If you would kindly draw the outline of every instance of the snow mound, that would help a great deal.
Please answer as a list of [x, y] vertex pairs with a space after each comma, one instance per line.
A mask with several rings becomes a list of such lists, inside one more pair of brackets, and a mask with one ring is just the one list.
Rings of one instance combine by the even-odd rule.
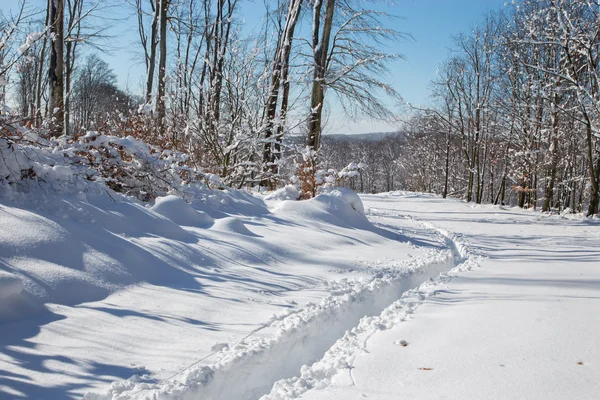
[[178, 190], [181, 195], [196, 211], [200, 210], [205, 212], [211, 217], [216, 219], [225, 217], [229, 215], [250, 215], [257, 216], [269, 214], [269, 210], [263, 200], [258, 198], [243, 190], [237, 190], [226, 188], [219, 190], [212, 190], [204, 185], [195, 183], [183, 186]]
[[177, 224], [184, 226], [189, 226], [204, 227], [212, 225], [214, 222], [213, 218], [203, 211], [198, 211], [193, 208], [181, 198], [173, 195], [166, 196], [157, 198], [154, 206], [149, 209], [169, 219]]
[[180, 269], [190, 264], [187, 259], [165, 259], [165, 252], [160, 253], [158, 239], [172, 243], [196, 243], [198, 238], [169, 219], [148, 209], [133, 199], [88, 196], [73, 197], [48, 195], [38, 197], [34, 201], [23, 204], [0, 204], [0, 271], [4, 272], [0, 286], [0, 321], [22, 318], [29, 314], [43, 310], [44, 304], [51, 303], [72, 305], [102, 299], [119, 288], [140, 282], [155, 282], [161, 284], [173, 281], [188, 282], [193, 285], [192, 278]]
[[361, 201], [355, 193], [347, 189], [335, 189], [326, 193], [320, 194], [312, 199], [304, 201], [283, 201], [277, 208], [275, 212], [290, 214], [295, 218], [305, 220], [311, 220], [317, 224], [329, 224], [349, 228], [355, 228], [367, 230], [372, 230], [374, 227], [364, 214], [364, 208]]
[[364, 206], [358, 194], [351, 190], [347, 188], [343, 187], [335, 187], [337, 188], [325, 189], [320, 193], [326, 194], [337, 197], [341, 199], [347, 203], [356, 211], [365, 216]]
[[258, 236], [247, 228], [241, 220], [235, 217], [227, 217], [216, 220], [212, 228], [218, 231], [243, 235], [250, 236]]
[[36, 213], [18, 208], [7, 207], [0, 204], [0, 220], [2, 223], [2, 228], [0, 231], [0, 254], [17, 249], [22, 249], [21, 253], [26, 253], [28, 249], [35, 249], [48, 244], [68, 243], [70, 234], [57, 223]]
[[267, 195], [264, 199], [268, 201], [271, 200], [277, 200], [281, 201], [286, 200], [298, 200], [300, 197], [300, 193], [296, 187], [292, 185], [286, 185], [286, 186], [271, 193]]

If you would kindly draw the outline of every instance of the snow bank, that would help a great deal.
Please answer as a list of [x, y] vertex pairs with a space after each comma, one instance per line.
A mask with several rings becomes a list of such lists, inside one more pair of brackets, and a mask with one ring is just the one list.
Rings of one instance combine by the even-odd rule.
[[219, 190], [212, 190], [201, 184], [196, 183], [183, 186], [178, 189], [177, 193], [197, 211], [203, 211], [213, 218], [222, 218], [231, 215], [258, 216], [269, 214], [269, 211], [264, 201], [243, 190], [237, 190], [226, 188]]
[[[47, 303], [72, 305], [99, 300], [129, 285], [145, 282], [161, 285], [176, 285], [195, 288], [200, 285], [193, 277], [194, 269], [207, 268], [216, 261], [206, 257], [206, 248], [196, 244], [204, 237], [201, 232], [183, 227], [211, 228], [214, 233], [232, 234], [256, 237], [237, 216], [255, 217], [269, 213], [264, 201], [240, 190], [212, 190], [200, 183], [185, 185], [179, 193], [183, 198], [172, 195], [157, 198], [151, 208], [134, 198], [115, 193], [98, 182], [90, 182], [94, 189], [74, 194], [62, 190], [45, 192], [39, 188], [31, 188], [29, 193], [14, 192], [11, 198], [0, 199], [0, 270], [11, 276], [10, 282], [0, 288], [2, 293], [0, 321], [23, 318], [30, 313], [42, 310]], [[7, 306], [9, 289], [11, 307]], [[20, 295], [12, 295], [18, 289], [22, 291]]]
[[342, 227], [351, 228], [355, 228], [369, 230], [373, 229], [373, 225], [369, 221], [364, 214], [364, 207], [359, 197], [349, 189], [340, 188], [338, 189], [333, 189], [325, 193], [317, 195], [315, 198], [303, 201], [283, 201], [275, 210], [276, 213], [285, 213], [306, 220], [314, 220], [317, 225], [321, 222]]
[[206, 213], [207, 212], [194, 210], [187, 202], [181, 198], [173, 195], [170, 195], [165, 197], [160, 197], [155, 200], [155, 205], [150, 208], [153, 211], [169, 219], [179, 225], [186, 226], [206, 227], [212, 225], [215, 220]]
[[[102, 299], [112, 292], [128, 285], [141, 282], [167, 282], [189, 279], [181, 270], [187, 265], [178, 263], [176, 258], [168, 258], [156, 248], [148, 248], [148, 243], [158, 237], [164, 242], [181, 243], [196, 243], [196, 237], [171, 220], [145, 207], [136, 201], [118, 196], [58, 196], [42, 194], [30, 202], [24, 202], [0, 204], [0, 268], [12, 277], [10, 286], [4, 285], [0, 288], [0, 294], [10, 289], [11, 294], [20, 288], [29, 307], [15, 306], [16, 296], [11, 296], [12, 309], [10, 319], [22, 318], [29, 313], [42, 310], [45, 303], [74, 304]], [[0, 314], [0, 321], [9, 318], [6, 311]], [[2, 294], [0, 303], [6, 303], [6, 295]]]

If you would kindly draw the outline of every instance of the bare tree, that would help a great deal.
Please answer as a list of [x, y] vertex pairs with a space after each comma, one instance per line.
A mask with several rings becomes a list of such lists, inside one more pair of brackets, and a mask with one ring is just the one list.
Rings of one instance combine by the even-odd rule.
[[[281, 152], [281, 145], [289, 101], [290, 84], [289, 82], [290, 58], [295, 27], [299, 18], [302, 4], [302, 0], [291, 0], [289, 4], [285, 20], [285, 25], [279, 36], [274, 59], [269, 94], [265, 108], [265, 124], [264, 131], [265, 145], [263, 153], [263, 161], [267, 170], [267, 178], [264, 183], [272, 188], [274, 187], [274, 181], [270, 178], [277, 174], [277, 165], [276, 160], [280, 158]], [[277, 114], [277, 108], [280, 92], [282, 88], [281, 103], [279, 117], [279, 121], [275, 122]], [[277, 133], [274, 138], [275, 129]]]

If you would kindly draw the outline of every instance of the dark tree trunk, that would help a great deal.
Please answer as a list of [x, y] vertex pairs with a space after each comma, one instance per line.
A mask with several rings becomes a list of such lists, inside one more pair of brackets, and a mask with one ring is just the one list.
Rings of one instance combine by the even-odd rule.
[[51, 45], [51, 51], [49, 71], [49, 109], [50, 115], [53, 119], [51, 126], [50, 132], [52, 136], [61, 136], [64, 132], [64, 33], [64, 0], [52, 0], [49, 2], [50, 10], [50, 20], [51, 24], [50, 31], [53, 38]]
[[163, 137], [166, 132], [166, 120], [165, 122], [166, 114], [165, 98], [166, 92], [166, 69], [167, 47], [167, 13], [169, 2], [169, 0], [160, 0], [160, 38], [159, 49], [160, 53], [159, 60], [158, 83], [157, 98], [156, 109], [158, 122], [159, 132]]
[[151, 27], [150, 46], [150, 52], [149, 57], [147, 61], [147, 70], [146, 93], [146, 103], [150, 103], [152, 101], [153, 83], [155, 71], [157, 42], [158, 24], [161, 6], [161, 0], [156, 0], [156, 5], [154, 6], [154, 10], [153, 19]]

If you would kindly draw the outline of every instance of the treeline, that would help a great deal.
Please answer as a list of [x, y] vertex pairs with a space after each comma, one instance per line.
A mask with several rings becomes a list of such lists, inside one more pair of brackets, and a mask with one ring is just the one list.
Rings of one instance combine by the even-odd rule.
[[[353, 160], [357, 174], [345, 180], [344, 185], [358, 192], [365, 193], [374, 193], [405, 190], [443, 194], [446, 175], [449, 187], [460, 187], [459, 166], [455, 162], [449, 163], [449, 175], [444, 174], [447, 139], [438, 132], [424, 134], [418, 130], [418, 124], [405, 126], [405, 131], [396, 133], [361, 135], [324, 135], [320, 152], [323, 168], [340, 171], [348, 167], [348, 160]], [[464, 192], [451, 192], [446, 194], [455, 197], [462, 197]]]
[[[399, 56], [381, 50], [381, 43], [403, 37], [399, 32], [386, 27], [388, 15], [359, 0], [281, 0], [265, 2], [264, 26], [260, 32], [247, 33], [241, 13], [243, 0], [137, 0], [130, 2], [99, 0], [50, 0], [45, 9], [38, 9], [25, 0], [21, 0], [19, 9], [0, 17], [0, 90], [13, 95], [17, 106], [2, 112], [0, 132], [5, 140], [16, 141], [22, 125], [44, 139], [64, 138], [72, 142], [86, 136], [88, 131], [115, 137], [131, 136], [151, 146], [160, 158], [179, 152], [186, 168], [217, 175], [229, 186], [259, 185], [274, 188], [289, 181], [292, 175], [314, 176], [321, 167], [318, 157], [324, 109], [335, 98], [352, 116], [391, 117], [385, 98], [398, 96], [385, 79], [388, 63]], [[131, 13], [136, 17], [127, 21], [139, 37], [136, 47], [145, 68], [143, 96], [134, 96], [117, 87], [115, 74], [98, 54], [122, 39], [110, 37], [110, 24]], [[299, 148], [285, 148], [283, 138], [291, 130], [301, 133], [305, 139]], [[5, 95], [0, 101], [4, 107], [10, 103]], [[314, 195], [316, 188], [309, 187], [306, 196]], [[4, 150], [10, 152], [10, 142], [3, 142]]]
[[419, 110], [408, 127], [411, 134], [404, 162], [413, 163], [409, 176], [419, 176], [418, 180], [408, 184], [408, 189], [429, 191], [459, 197], [478, 203], [507, 203], [549, 211], [569, 209], [593, 215], [598, 213], [600, 173], [600, 5], [596, 0], [526, 0], [508, 7], [504, 12], [488, 15], [468, 33], [455, 36], [451, 57], [440, 67], [439, 78], [433, 83], [432, 98], [434, 107]]
[[[402, 189], [434, 192], [478, 203], [515, 204], [524, 207], [598, 214], [600, 175], [600, 65], [600, 6], [596, 0], [522, 0], [486, 17], [468, 33], [456, 36], [451, 57], [440, 66], [438, 79], [432, 84], [432, 106], [415, 109], [402, 134], [368, 142], [320, 140], [328, 104], [335, 99], [350, 116], [383, 119], [393, 116], [385, 96], [398, 97], [386, 80], [387, 64], [399, 56], [382, 50], [381, 43], [402, 38], [402, 34], [385, 26], [388, 15], [359, 0], [281, 0], [266, 3], [263, 30], [248, 34], [240, 16], [243, 0], [137, 0], [125, 3], [96, 0], [51, 0], [45, 9], [36, 9], [23, 0], [18, 11], [0, 17], [0, 156], [6, 158], [17, 142], [27, 136], [27, 145], [52, 146], [89, 139], [88, 130], [109, 137], [131, 137], [150, 146], [152, 158], [175, 161], [180, 180], [217, 175], [223, 184], [235, 187], [260, 185], [271, 189], [294, 181], [308, 198], [316, 193], [317, 185], [334, 178], [333, 168], [356, 190], [367, 192]], [[133, 13], [141, 60], [145, 67], [143, 96], [134, 96], [119, 88], [111, 67], [94, 54], [112, 42], [107, 30], [111, 16]], [[304, 138], [298, 146], [288, 145], [284, 138], [294, 131]], [[120, 149], [105, 148], [101, 152], [108, 162]], [[27, 170], [10, 173], [28, 179], [36, 175]], [[110, 147], [123, 141], [102, 139]], [[85, 145], [92, 154], [101, 150]], [[42, 138], [32, 145], [31, 137]], [[10, 95], [16, 99], [8, 108]]]

